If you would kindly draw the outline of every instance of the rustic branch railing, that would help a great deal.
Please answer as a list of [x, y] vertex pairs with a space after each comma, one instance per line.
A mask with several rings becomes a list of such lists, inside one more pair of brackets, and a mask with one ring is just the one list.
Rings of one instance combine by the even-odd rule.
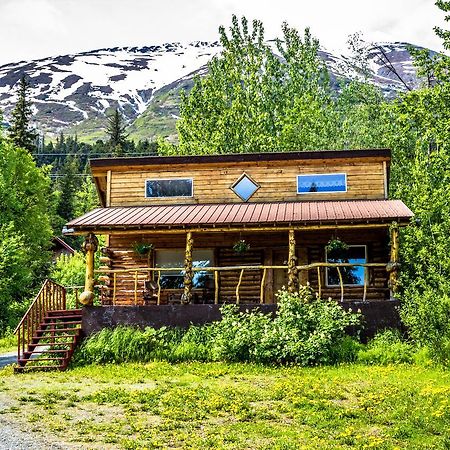
[[66, 291], [65, 287], [47, 278], [25, 314], [14, 331], [17, 335], [18, 347], [18, 360], [23, 355], [29, 344], [31, 344], [37, 329], [48, 311], [57, 310], [62, 310], [66, 309]]
[[[203, 267], [192, 267], [192, 272], [212, 272], [214, 276], [214, 303], [219, 304], [219, 280], [221, 272], [236, 271], [240, 271], [235, 291], [236, 299], [236, 303], [240, 304], [240, 289], [242, 282], [244, 271], [262, 271], [260, 286], [260, 304], [264, 303], [266, 275], [268, 270], [289, 270], [289, 266], [285, 265], [249, 265], [245, 266]], [[372, 268], [381, 268], [386, 269], [387, 263], [331, 263], [319, 262], [306, 265], [296, 266], [295, 268], [297, 272], [304, 271], [317, 270], [318, 286], [318, 292], [319, 298], [322, 294], [323, 289], [322, 282], [322, 269], [331, 268], [336, 268], [339, 280], [340, 296], [340, 300], [344, 302], [344, 291], [345, 285], [341, 269], [344, 268], [364, 267], [363, 286], [363, 301], [366, 300], [369, 281], [369, 270]], [[137, 304], [139, 284], [139, 273], [149, 274], [153, 272], [158, 274], [157, 281], [157, 305], [161, 305], [161, 293], [162, 289], [160, 281], [161, 277], [161, 272], [174, 272], [183, 273], [184, 268], [159, 268], [141, 267], [143, 268], [125, 269], [95, 270], [95, 272], [113, 276], [112, 300], [112, 304], [115, 305], [117, 296], [117, 274], [134, 274], [133, 281], [134, 287], [133, 294], [134, 304]]]

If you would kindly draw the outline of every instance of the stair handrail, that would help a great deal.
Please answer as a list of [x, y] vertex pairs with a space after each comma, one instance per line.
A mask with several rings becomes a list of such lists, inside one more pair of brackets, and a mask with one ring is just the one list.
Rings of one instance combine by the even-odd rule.
[[48, 311], [57, 310], [62, 310], [66, 309], [66, 288], [60, 284], [48, 278], [44, 282], [42, 286], [14, 331], [14, 334], [17, 334], [18, 356], [18, 361], [29, 346], [36, 331]]

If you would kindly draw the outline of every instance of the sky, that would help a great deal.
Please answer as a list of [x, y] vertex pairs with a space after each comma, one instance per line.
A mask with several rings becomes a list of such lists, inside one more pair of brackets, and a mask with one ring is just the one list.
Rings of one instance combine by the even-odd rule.
[[443, 14], [434, 4], [434, 0], [225, 0], [167, 0], [163, 1], [145, 0], [0, 0], [0, 64], [67, 54], [107, 47], [140, 46], [170, 42], [213, 41], [218, 39], [218, 25], [229, 26], [232, 14], [245, 15], [249, 20], [258, 19], [264, 23], [267, 40], [281, 35], [281, 25], [283, 21], [300, 30], [308, 26], [324, 48], [345, 53], [348, 36], [359, 31], [367, 41], [400, 41], [412, 43], [437, 50], [442, 50], [441, 43], [432, 30], [435, 25], [444, 26]]

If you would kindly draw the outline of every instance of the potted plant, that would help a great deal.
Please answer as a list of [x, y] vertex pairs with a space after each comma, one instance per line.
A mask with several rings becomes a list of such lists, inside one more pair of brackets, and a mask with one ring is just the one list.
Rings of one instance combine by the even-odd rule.
[[237, 253], [240, 254], [244, 253], [250, 249], [250, 244], [243, 239], [239, 239], [233, 246], [233, 250]]
[[140, 242], [142, 243], [136, 243], [133, 245], [133, 249], [135, 253], [139, 255], [144, 256], [149, 254], [153, 248], [153, 244], [149, 243], [144, 243]]

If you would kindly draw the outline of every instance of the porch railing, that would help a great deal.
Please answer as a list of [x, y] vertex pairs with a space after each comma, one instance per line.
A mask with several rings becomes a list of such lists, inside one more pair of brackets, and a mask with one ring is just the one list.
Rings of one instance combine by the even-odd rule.
[[18, 349], [18, 358], [19, 360], [26, 350], [28, 350], [28, 345], [32, 343], [33, 338], [36, 334], [36, 332], [48, 311], [58, 310], [62, 310], [66, 309], [66, 288], [50, 279], [46, 279], [41, 288], [23, 317], [14, 331], [17, 335]]
[[[236, 304], [240, 304], [240, 289], [245, 271], [262, 271], [260, 286], [259, 303], [265, 304], [265, 284], [269, 270], [286, 270], [293, 269], [285, 265], [243, 265], [241, 266], [207, 267], [193, 267], [192, 272], [212, 272], [214, 277], [214, 303], [219, 304], [220, 284], [220, 274], [224, 272], [235, 271], [239, 271], [239, 275], [235, 290]], [[118, 275], [125, 274], [132, 274], [134, 287], [133, 290], [133, 295], [134, 305], [138, 304], [139, 278], [139, 274], [157, 274], [156, 283], [157, 288], [156, 299], [157, 306], [161, 304], [161, 293], [163, 289], [161, 285], [161, 273], [173, 272], [184, 273], [185, 268], [162, 268], [140, 267], [142, 268], [123, 269], [95, 270], [96, 273], [107, 275], [112, 283], [112, 288], [108, 286], [108, 289], [112, 290], [112, 304], [115, 305], [118, 291]], [[340, 296], [340, 302], [344, 301], [344, 294], [345, 284], [341, 269], [344, 268], [364, 267], [363, 297], [362, 300], [366, 302], [369, 279], [369, 270], [372, 268], [382, 268], [387, 270], [387, 263], [331, 263], [319, 262], [306, 265], [294, 266], [298, 275], [303, 271], [308, 271], [317, 270], [318, 292], [319, 298], [322, 294], [323, 288], [321, 279], [322, 271], [327, 268], [336, 268], [339, 280]], [[105, 285], [100, 285], [100, 288], [105, 288]]]

